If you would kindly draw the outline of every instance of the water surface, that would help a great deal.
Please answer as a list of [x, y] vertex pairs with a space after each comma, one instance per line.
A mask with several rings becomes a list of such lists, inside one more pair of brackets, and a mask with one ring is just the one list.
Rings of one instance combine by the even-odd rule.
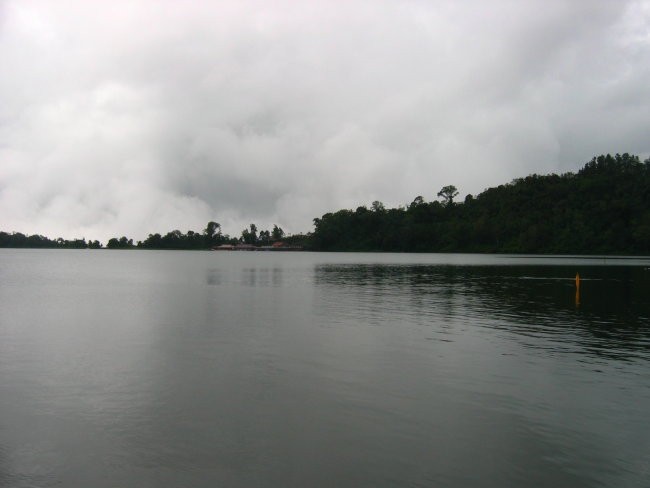
[[[458, 255], [181, 252], [82, 250], [0, 250], [0, 487], [169, 487], [190, 486], [267, 487], [507, 486], [648, 487], [650, 481], [650, 259]], [[579, 297], [573, 280], [577, 271], [582, 277]]]

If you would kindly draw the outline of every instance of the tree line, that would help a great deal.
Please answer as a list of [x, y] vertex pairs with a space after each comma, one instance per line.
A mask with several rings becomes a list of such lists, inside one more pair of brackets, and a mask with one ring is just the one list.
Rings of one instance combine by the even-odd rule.
[[9, 233], [0, 230], [0, 248], [56, 248], [69, 249], [100, 248], [104, 246], [98, 240], [88, 241], [84, 238], [80, 239], [66, 240], [62, 238], [50, 239], [44, 236], [35, 234], [33, 235], [26, 235], [19, 232]]
[[253, 224], [241, 231], [240, 237], [232, 237], [221, 232], [221, 225], [211, 220], [202, 232], [197, 232], [190, 230], [184, 233], [176, 229], [163, 235], [157, 233], [151, 234], [144, 240], [134, 244], [133, 240], [126, 237], [109, 239], [106, 247], [110, 249], [127, 249], [131, 248], [154, 249], [195, 250], [209, 249], [224, 244], [234, 244], [243, 243], [260, 246], [269, 245], [277, 241], [285, 241], [285, 233], [281, 227], [274, 225], [272, 230], [262, 230], [258, 232], [257, 226]]
[[[446, 185], [436, 194], [437, 200], [427, 202], [423, 196], [418, 196], [408, 204], [388, 209], [379, 201], [354, 209], [342, 209], [314, 219], [314, 229], [312, 233], [287, 236], [277, 224], [270, 230], [259, 230], [253, 223], [236, 238], [223, 233], [219, 223], [212, 221], [200, 232], [174, 230], [162, 235], [157, 233], [135, 243], [125, 236], [110, 238], [105, 246], [110, 249], [207, 249], [224, 244], [245, 243], [255, 245], [267, 245], [279, 241], [317, 251], [458, 252], [580, 254], [650, 254], [650, 158], [641, 163], [639, 157], [626, 153], [594, 157], [575, 173], [540, 175], [534, 174], [484, 191], [476, 196], [469, 195], [461, 202], [454, 201], [459, 193], [455, 185]], [[51, 239], [38, 235], [0, 232], [0, 247], [99, 248], [103, 245], [98, 241]]]
[[[271, 230], [259, 230], [255, 223], [243, 229], [239, 237], [232, 237], [222, 233], [220, 224], [211, 220], [203, 231], [195, 231], [189, 230], [185, 233], [175, 230], [163, 234], [157, 233], [148, 235], [146, 239], [136, 242], [132, 239], [125, 236], [109, 238], [105, 247], [111, 249], [205, 250], [224, 244], [238, 244], [243, 243], [258, 246], [267, 246], [279, 241], [289, 245], [303, 245], [307, 237], [300, 234], [292, 235], [287, 235], [282, 228], [275, 224]], [[105, 246], [99, 241], [88, 241], [84, 238], [71, 240], [66, 240], [59, 238], [53, 240], [40, 235], [27, 235], [17, 232], [12, 233], [0, 232], [0, 248], [48, 248], [99, 249]]]
[[640, 163], [639, 156], [626, 154], [596, 156], [576, 173], [554, 174], [542, 176], [534, 174], [485, 191], [476, 196], [468, 195], [463, 202], [454, 202], [459, 191], [452, 185], [444, 186], [437, 195], [441, 199], [427, 203], [422, 196], [415, 197], [411, 204], [386, 210], [381, 202], [373, 202], [370, 208], [362, 206], [354, 210], [340, 210], [313, 220], [315, 229], [310, 240], [311, 249], [325, 251], [459, 252], [581, 254], [619, 253], [624, 254], [650, 254], [650, 158]]

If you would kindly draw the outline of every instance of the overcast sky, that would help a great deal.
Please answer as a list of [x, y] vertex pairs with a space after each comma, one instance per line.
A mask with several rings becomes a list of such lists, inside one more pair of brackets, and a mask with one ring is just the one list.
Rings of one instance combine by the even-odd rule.
[[312, 231], [312, 219], [330, 211], [383, 201], [388, 206], [410, 203], [418, 194], [431, 201], [443, 185], [455, 184], [463, 196], [533, 173], [575, 171], [596, 154], [624, 152], [650, 156], [650, 1], [597, 0], [427, 1], [132, 1], [0, 0], [0, 230], [42, 234], [52, 237], [105, 239], [124, 234], [137, 240], [155, 232], [202, 230], [209, 219], [222, 223], [224, 232], [237, 236], [250, 221], [265, 229], [276, 223], [291, 232]]

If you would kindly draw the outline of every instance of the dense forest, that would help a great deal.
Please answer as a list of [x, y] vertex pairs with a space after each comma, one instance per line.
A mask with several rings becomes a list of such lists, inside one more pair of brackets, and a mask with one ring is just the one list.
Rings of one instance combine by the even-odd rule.
[[[469, 252], [577, 254], [650, 254], [650, 159], [641, 162], [638, 156], [626, 154], [596, 156], [576, 173], [531, 175], [485, 191], [476, 196], [468, 195], [463, 202], [455, 202], [458, 192], [454, 185], [446, 185], [437, 194], [438, 200], [428, 202], [420, 195], [407, 205], [388, 209], [379, 201], [353, 210], [340, 210], [314, 219], [314, 232], [303, 235], [286, 236], [277, 225], [271, 230], [259, 231], [253, 223], [236, 238], [222, 233], [218, 222], [209, 222], [204, 230], [198, 232], [174, 230], [165, 234], [150, 234], [145, 240], [135, 243], [127, 237], [111, 238], [105, 246], [111, 249], [208, 249], [223, 244], [243, 243], [264, 246], [279, 241], [317, 251]], [[99, 248], [103, 245], [97, 241], [51, 239], [38, 235], [0, 232], [0, 247]]]
[[427, 203], [421, 196], [405, 207], [387, 209], [379, 202], [374, 202], [370, 208], [363, 207], [326, 214], [314, 221], [315, 227], [310, 243], [312, 249], [325, 251], [342, 250], [365, 251], [468, 252], [580, 254], [618, 253], [625, 254], [650, 254], [650, 158], [641, 164], [639, 157], [627, 154], [595, 157], [575, 174], [531, 175], [485, 191], [475, 197], [468, 195], [462, 203], [455, 202], [456, 188], [452, 185], [444, 187], [438, 194], [441, 200]]

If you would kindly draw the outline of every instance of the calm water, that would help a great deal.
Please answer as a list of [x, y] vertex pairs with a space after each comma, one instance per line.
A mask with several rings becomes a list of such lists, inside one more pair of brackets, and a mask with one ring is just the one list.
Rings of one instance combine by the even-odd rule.
[[[441, 255], [0, 250], [0, 486], [5, 487], [432, 487], [649, 487], [650, 475], [650, 260], [554, 258]], [[578, 271], [584, 280], [577, 298], [573, 278]]]

